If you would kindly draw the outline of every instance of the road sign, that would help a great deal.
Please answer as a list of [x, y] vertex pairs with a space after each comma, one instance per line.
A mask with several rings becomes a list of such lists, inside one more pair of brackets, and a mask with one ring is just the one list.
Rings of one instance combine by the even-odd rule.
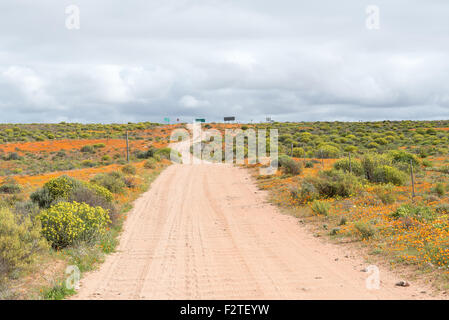
[[203, 118], [202, 118], [195, 119], [195, 122], [200, 122], [204, 123], [205, 121], [205, 119]]
[[170, 123], [170, 118], [166, 117], [164, 118], [164, 122], [169, 123]]
[[224, 121], [235, 121], [235, 116], [231, 116], [229, 117], [224, 117]]

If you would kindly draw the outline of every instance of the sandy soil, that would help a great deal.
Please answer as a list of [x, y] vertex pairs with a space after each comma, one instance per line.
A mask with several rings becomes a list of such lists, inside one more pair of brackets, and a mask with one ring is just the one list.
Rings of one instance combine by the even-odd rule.
[[222, 164], [201, 164], [197, 165], [172, 165], [157, 178], [150, 190], [137, 200], [125, 224], [118, 251], [108, 257], [99, 270], [86, 275], [82, 280], [80, 290], [74, 299], [417, 299], [430, 298], [422, 290], [429, 290], [412, 283], [411, 287], [398, 287], [394, 284], [401, 279], [381, 268], [380, 273], [381, 285], [379, 290], [368, 290], [365, 283], [369, 274], [360, 270], [367, 266], [362, 259], [352, 258], [345, 248], [327, 243], [314, 237], [301, 226], [296, 218], [282, 214], [266, 200], [266, 194], [255, 186], [246, 170]]

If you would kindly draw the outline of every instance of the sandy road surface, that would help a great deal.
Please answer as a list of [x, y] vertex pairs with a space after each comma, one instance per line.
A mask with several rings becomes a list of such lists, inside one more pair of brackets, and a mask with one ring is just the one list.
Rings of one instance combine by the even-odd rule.
[[156, 180], [149, 191], [136, 201], [134, 208], [125, 224], [118, 251], [108, 257], [99, 270], [86, 275], [81, 282], [81, 289], [74, 299], [350, 299], [396, 299], [425, 298], [416, 285], [403, 289], [394, 285], [399, 279], [382, 269], [380, 275], [382, 282], [380, 290], [367, 290], [365, 286], [366, 273], [360, 271], [363, 267], [363, 261], [345, 258], [344, 249], [331, 244], [327, 244], [304, 231], [295, 218], [279, 213], [276, 208], [266, 202], [264, 193], [256, 189], [246, 170], [226, 165], [171, 165]]

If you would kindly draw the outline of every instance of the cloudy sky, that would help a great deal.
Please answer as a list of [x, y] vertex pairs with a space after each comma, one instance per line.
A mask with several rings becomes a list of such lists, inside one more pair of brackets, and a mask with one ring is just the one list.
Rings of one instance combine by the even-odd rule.
[[[93, 122], [162, 121], [164, 117], [189, 121], [196, 117], [205, 117], [208, 121], [221, 120], [223, 116], [235, 116], [242, 121], [259, 121], [268, 116], [281, 121], [417, 119], [449, 119], [449, 2], [445, 0], [375, 0], [368, 2], [357, 0], [336, 1], [332, 0], [299, 1], [295, 0], [78, 0], [1, 0], [0, 8], [0, 122]], [[68, 29], [66, 8], [74, 4], [80, 9], [80, 29]], [[367, 28], [367, 5], [379, 7], [379, 30]]]

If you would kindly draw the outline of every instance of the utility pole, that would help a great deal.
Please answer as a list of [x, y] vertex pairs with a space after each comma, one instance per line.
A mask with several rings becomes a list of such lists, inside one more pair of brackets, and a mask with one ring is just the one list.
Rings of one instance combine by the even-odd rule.
[[126, 154], [127, 162], [129, 162], [129, 142], [128, 135], [128, 131], [126, 131]]
[[414, 178], [413, 167], [413, 163], [411, 158], [410, 160], [410, 172], [411, 176], [412, 190], [412, 201], [415, 196]]
[[352, 169], [351, 158], [351, 152], [349, 152], [349, 172], [352, 173]]

